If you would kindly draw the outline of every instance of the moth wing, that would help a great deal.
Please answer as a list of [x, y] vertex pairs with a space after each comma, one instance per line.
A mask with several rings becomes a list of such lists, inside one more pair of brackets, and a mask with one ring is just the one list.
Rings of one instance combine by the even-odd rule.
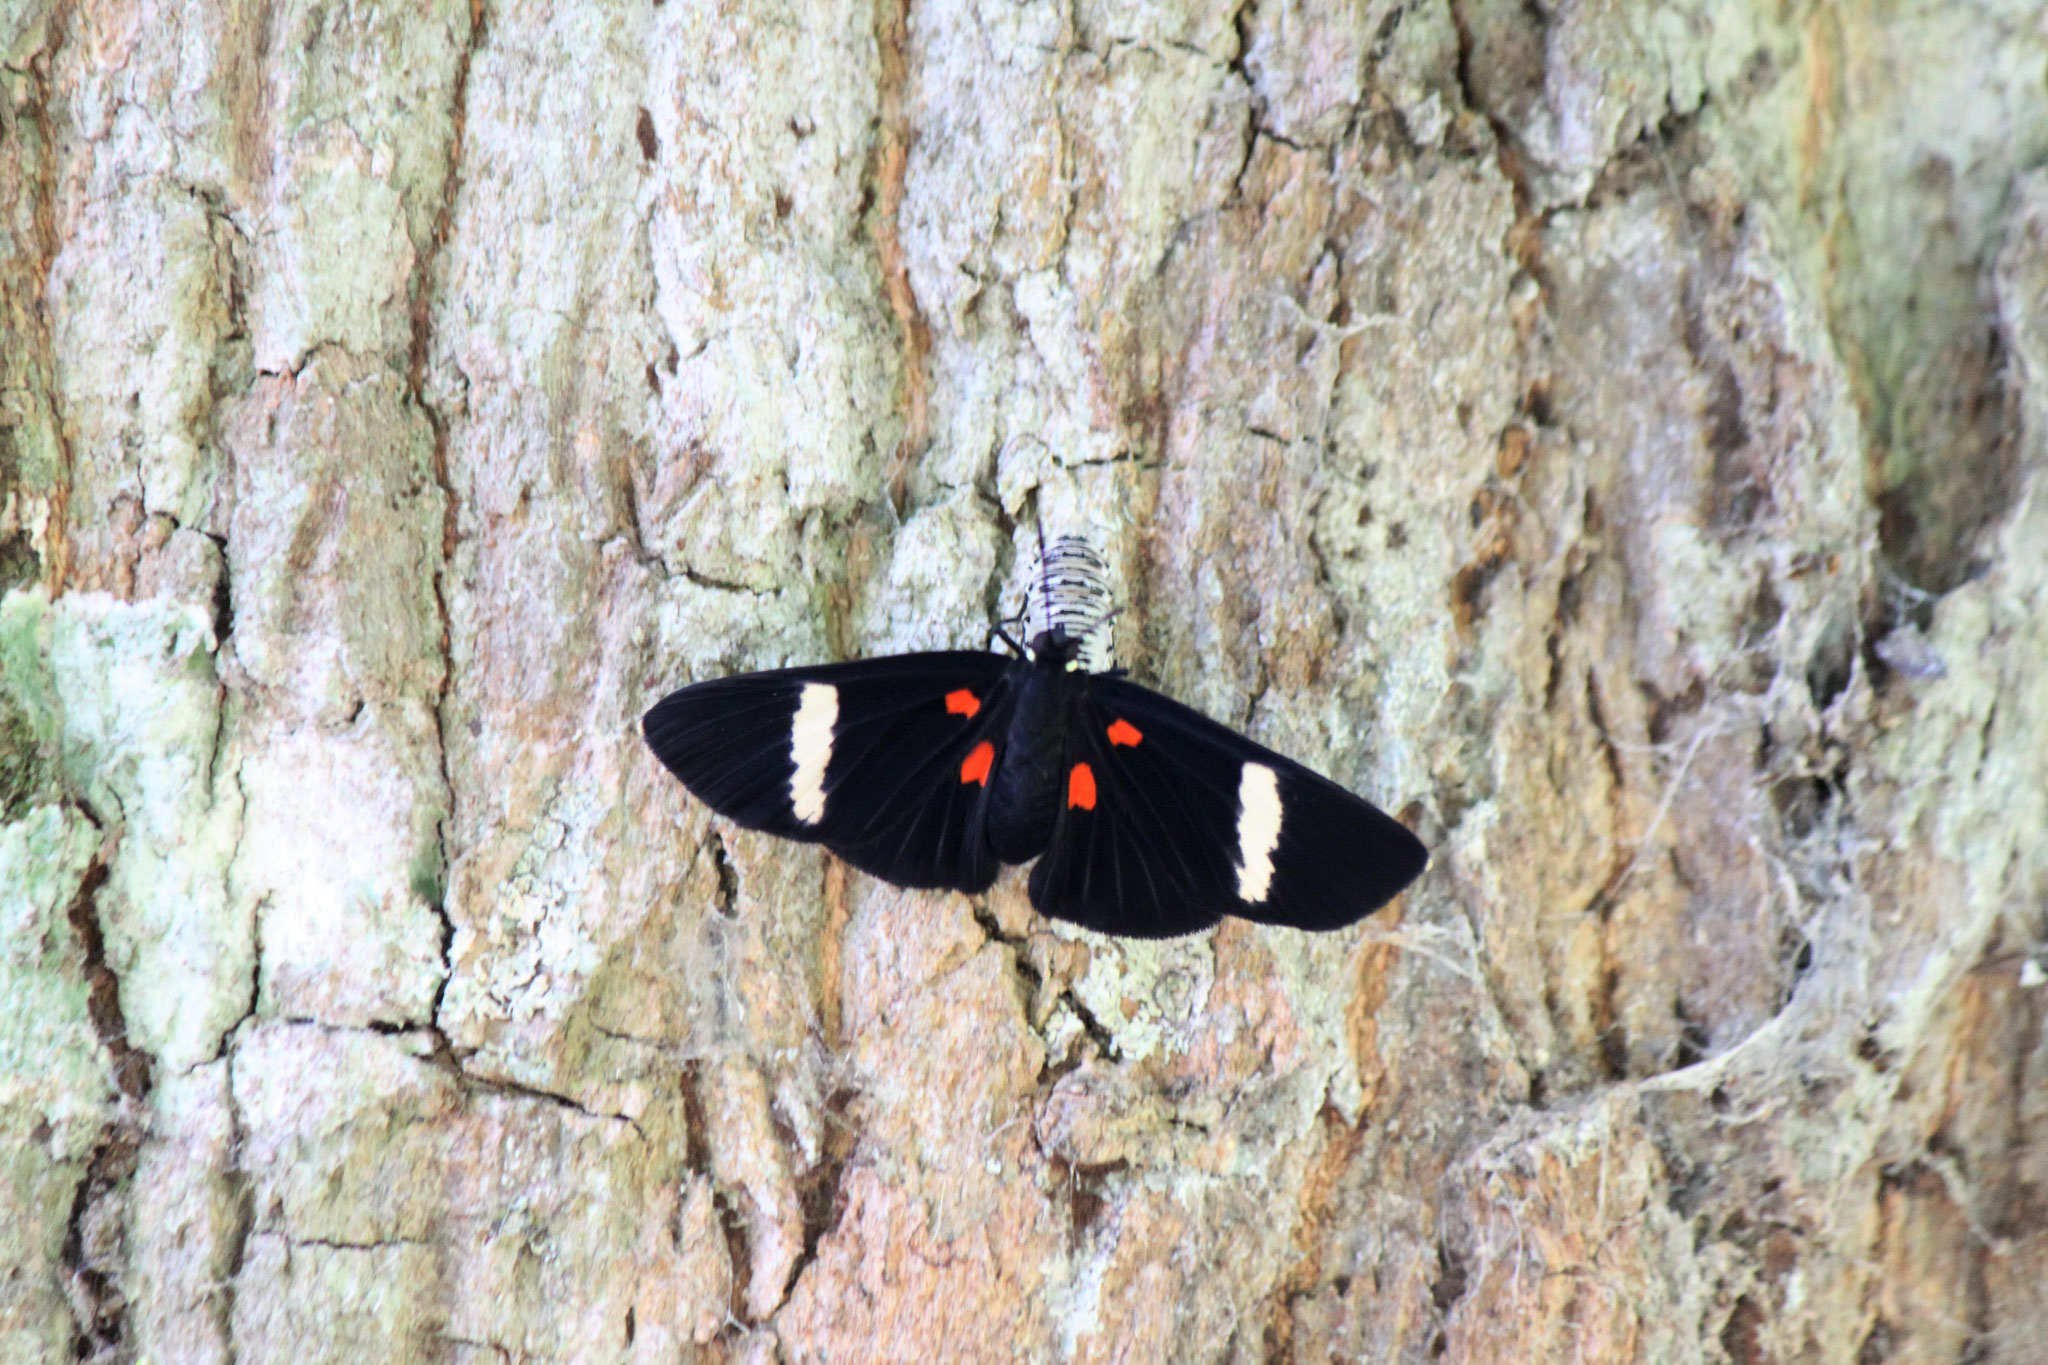
[[1072, 790], [1029, 882], [1033, 905], [1042, 913], [1115, 935], [1158, 939], [1195, 932], [1228, 915], [1315, 931], [1345, 927], [1377, 909], [1420, 874], [1429, 859], [1421, 841], [1386, 813], [1329, 780], [1162, 695], [1120, 679], [1094, 676], [1068, 739], [1068, 762], [1088, 764], [1093, 788], [1093, 807], [1074, 803]]
[[947, 650], [747, 674], [701, 682], [672, 693], [645, 714], [642, 731], [656, 756], [697, 798], [737, 824], [791, 839], [820, 842], [853, 865], [896, 885], [979, 891], [989, 886], [999, 868], [982, 835], [988, 773], [976, 782], [962, 776], [978, 746], [1001, 734], [1010, 707], [1009, 659], [988, 652]]

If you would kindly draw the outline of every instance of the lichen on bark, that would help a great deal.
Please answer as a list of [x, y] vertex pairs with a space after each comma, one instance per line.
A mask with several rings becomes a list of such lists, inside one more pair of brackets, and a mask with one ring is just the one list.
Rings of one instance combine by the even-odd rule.
[[[593, 6], [28, 3], [0, 16], [0, 1357], [20, 1361], [1146, 1359], [2029, 1361], [2048, 1326], [2048, 688], [2048, 95], [2039, 7], [1423, 3], [992, 6], [979, 0]], [[1329, 937], [1227, 925], [1171, 944], [1123, 944], [1039, 920], [1014, 874], [981, 898], [906, 892], [707, 816], [642, 751], [635, 720], [666, 689], [729, 670], [982, 642], [1014, 604], [1040, 526], [1096, 542], [1124, 600], [1114, 647], [1135, 674], [1383, 802], [1433, 847], [1432, 870], [1387, 912]]]

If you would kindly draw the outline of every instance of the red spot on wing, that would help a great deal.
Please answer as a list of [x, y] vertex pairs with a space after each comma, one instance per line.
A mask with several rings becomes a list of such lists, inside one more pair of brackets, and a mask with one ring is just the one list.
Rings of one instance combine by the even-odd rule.
[[1136, 747], [1142, 739], [1142, 732], [1125, 720], [1119, 718], [1107, 728], [1107, 734], [1112, 746]]
[[994, 756], [994, 747], [990, 741], [982, 741], [973, 748], [961, 765], [960, 776], [961, 783], [977, 783], [986, 787]]
[[945, 697], [946, 710], [950, 713], [972, 718], [977, 713], [982, 703], [970, 690], [962, 688], [949, 693]]
[[1070, 771], [1067, 804], [1069, 808], [1094, 809], [1096, 802], [1096, 784], [1092, 770], [1087, 763], [1076, 763]]

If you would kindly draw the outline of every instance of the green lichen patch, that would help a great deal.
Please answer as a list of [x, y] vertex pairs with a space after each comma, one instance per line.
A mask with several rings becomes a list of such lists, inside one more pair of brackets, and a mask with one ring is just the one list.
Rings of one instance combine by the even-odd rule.
[[47, 604], [38, 594], [13, 591], [0, 600], [0, 821], [15, 821], [35, 801], [53, 799], [53, 746], [56, 724], [49, 681], [42, 659]]
[[20, 816], [42, 787], [44, 768], [40, 744], [21, 709], [4, 692], [0, 692], [0, 821], [12, 821]]

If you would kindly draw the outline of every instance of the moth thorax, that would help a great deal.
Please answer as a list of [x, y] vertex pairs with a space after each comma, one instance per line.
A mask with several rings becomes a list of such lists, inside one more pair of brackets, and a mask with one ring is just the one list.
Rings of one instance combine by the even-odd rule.
[[1056, 631], [1083, 641], [1077, 662], [1085, 671], [1102, 671], [1108, 667], [1109, 632], [1103, 629], [1114, 612], [1114, 597], [1110, 587], [1107, 564], [1084, 539], [1069, 536], [1058, 538], [1042, 548], [1028, 577], [1028, 599], [1025, 610], [1029, 638]]

